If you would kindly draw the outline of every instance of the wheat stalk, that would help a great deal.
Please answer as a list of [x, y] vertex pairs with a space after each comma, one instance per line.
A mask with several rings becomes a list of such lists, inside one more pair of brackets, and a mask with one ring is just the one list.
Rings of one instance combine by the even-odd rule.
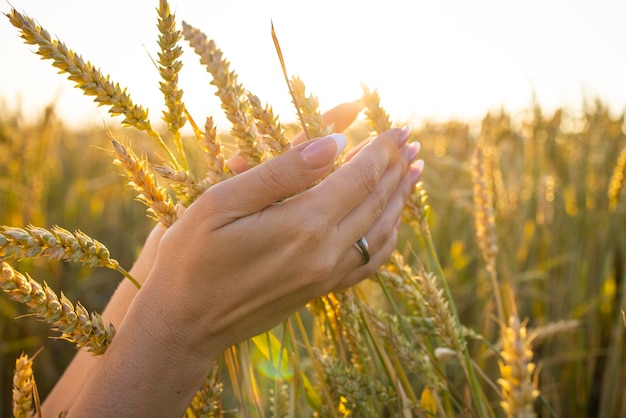
[[44, 281], [43, 286], [26, 274], [25, 275], [17, 271], [6, 262], [2, 262], [0, 278], [0, 288], [12, 299], [28, 306], [29, 310], [41, 319], [52, 325], [52, 329], [61, 333], [60, 338], [72, 342], [79, 348], [85, 347], [96, 356], [105, 352], [115, 333], [113, 324], [105, 325], [100, 315], [96, 313], [90, 313], [79, 303], [74, 306], [62, 292], [60, 298], [49, 287]]
[[21, 31], [21, 36], [27, 44], [39, 46], [36, 53], [44, 59], [48, 59], [53, 61], [52, 65], [68, 75], [68, 79], [72, 81], [88, 96], [95, 96], [94, 101], [100, 106], [109, 106], [109, 113], [114, 116], [123, 115], [122, 125], [131, 126], [146, 132], [157, 141], [168, 154], [174, 164], [178, 166], [176, 158], [165, 144], [158, 133], [152, 127], [148, 117], [148, 111], [133, 103], [125, 88], [123, 90], [117, 83], [113, 83], [109, 80], [109, 76], [104, 76], [101, 71], [90, 63], [83, 60], [82, 56], [67, 48], [65, 44], [58, 40], [53, 40], [47, 31], [35, 23], [33, 19], [12, 9], [10, 14], [6, 14], [12, 24]]
[[258, 135], [247, 95], [242, 85], [238, 83], [236, 73], [230, 70], [230, 63], [224, 58], [221, 50], [217, 48], [214, 40], [209, 40], [204, 33], [184, 22], [182, 32], [185, 38], [200, 58], [200, 62], [204, 65], [213, 78], [212, 83], [217, 89], [217, 95], [220, 99], [227, 118], [232, 124], [231, 134], [236, 138], [240, 153], [246, 160], [251, 168], [259, 164], [264, 160], [265, 150], [262, 141], [258, 141]]

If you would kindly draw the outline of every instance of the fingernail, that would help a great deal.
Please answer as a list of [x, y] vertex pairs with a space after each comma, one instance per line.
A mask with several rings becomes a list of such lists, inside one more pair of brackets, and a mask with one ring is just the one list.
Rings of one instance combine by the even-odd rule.
[[413, 162], [413, 161], [416, 157], [422, 145], [418, 142], [416, 141], [409, 144], [404, 151], [406, 157], [409, 162]]
[[347, 144], [347, 139], [345, 135], [341, 134], [333, 134], [314, 141], [305, 147], [301, 152], [301, 154], [306, 163], [312, 168], [319, 168], [329, 164], [337, 158], [345, 148]]
[[411, 183], [415, 185], [419, 180], [423, 171], [424, 167], [424, 161], [420, 159], [416, 161], [416, 162], [412, 164], [409, 170], [409, 178], [411, 182]]
[[412, 129], [410, 125], [405, 125], [401, 130], [398, 137], [399, 145], [402, 146], [406, 143], [407, 140], [410, 135]]

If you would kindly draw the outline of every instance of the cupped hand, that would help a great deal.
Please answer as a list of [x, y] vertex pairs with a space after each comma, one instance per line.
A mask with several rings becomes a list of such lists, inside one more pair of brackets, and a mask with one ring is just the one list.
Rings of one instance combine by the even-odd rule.
[[[421, 174], [421, 164], [413, 164], [419, 148], [417, 144], [406, 144], [408, 130], [392, 129], [374, 139], [349, 161], [312, 188], [307, 188], [328, 174], [345, 138], [333, 136], [306, 142], [283, 154], [212, 187], [197, 200], [163, 236], [158, 245], [154, 267], [135, 302], [149, 310], [151, 305], [155, 315], [183, 350], [215, 354], [235, 343], [269, 329], [314, 298], [330, 291], [350, 286], [369, 276], [389, 257], [396, 244], [396, 231], [405, 201]], [[369, 242], [370, 261], [362, 266], [362, 257], [353, 245], [363, 235]]]

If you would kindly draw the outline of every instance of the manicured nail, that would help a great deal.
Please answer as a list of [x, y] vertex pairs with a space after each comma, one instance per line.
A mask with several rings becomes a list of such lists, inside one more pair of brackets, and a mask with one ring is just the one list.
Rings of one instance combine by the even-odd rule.
[[411, 126], [407, 125], [406, 124], [401, 130], [399, 134], [398, 139], [400, 146], [403, 146], [406, 142], [411, 132]]
[[404, 152], [406, 157], [409, 162], [413, 162], [417, 155], [421, 147], [421, 145], [419, 142], [415, 141], [406, 146]]
[[416, 184], [419, 180], [423, 171], [424, 167], [424, 161], [420, 159], [411, 165], [409, 172], [409, 178], [412, 184]]
[[345, 135], [341, 134], [333, 134], [326, 137], [313, 141], [301, 151], [302, 157], [311, 168], [319, 168], [329, 164], [337, 158], [345, 148], [347, 144], [347, 139]]

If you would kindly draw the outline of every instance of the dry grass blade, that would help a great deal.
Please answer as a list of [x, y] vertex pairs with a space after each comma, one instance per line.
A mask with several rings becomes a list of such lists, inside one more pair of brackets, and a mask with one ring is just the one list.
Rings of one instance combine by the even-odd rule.
[[68, 74], [68, 79], [76, 83], [77, 87], [81, 89], [86, 96], [95, 96], [94, 101], [100, 106], [110, 106], [109, 113], [114, 116], [121, 115], [125, 116], [121, 124], [125, 126], [132, 126], [140, 130], [146, 131], [150, 136], [157, 140], [170, 157], [173, 163], [178, 166], [176, 159], [159, 135], [152, 127], [148, 117], [148, 111], [139, 106], [134, 104], [127, 92], [116, 83], [113, 83], [96, 68], [89, 62], [85, 62], [81, 56], [66, 47], [64, 43], [58, 40], [53, 40], [47, 31], [35, 23], [33, 19], [12, 9], [10, 13], [6, 15], [14, 26], [21, 30], [21, 36], [27, 44], [39, 46], [36, 53], [44, 59], [52, 60], [54, 67], [58, 68], [60, 72]]
[[232, 124], [231, 134], [236, 138], [240, 153], [246, 160], [251, 168], [259, 164], [265, 159], [265, 150], [262, 141], [258, 141], [258, 135], [247, 95], [242, 85], [238, 83], [236, 73], [230, 70], [230, 63], [224, 58], [221, 50], [217, 48], [214, 40], [209, 40], [205, 34], [183, 21], [183, 35], [200, 58], [200, 62], [205, 65], [207, 70], [213, 77], [211, 84], [218, 88], [216, 95], [220, 98], [225, 115]]
[[72, 342], [79, 348], [86, 348], [95, 355], [104, 354], [116, 331], [111, 324], [105, 325], [100, 315], [96, 313], [89, 314], [85, 308], [78, 302], [75, 307], [62, 292], [60, 298], [50, 289], [45, 282], [43, 286], [30, 277], [17, 271], [6, 262], [2, 262], [0, 274], [0, 287], [11, 299], [24, 304], [39, 318], [52, 325], [53, 329], [61, 333], [60, 338]]
[[120, 143], [110, 136], [114, 151], [111, 153], [115, 158], [114, 163], [124, 168], [130, 180], [130, 185], [139, 193], [136, 199], [144, 203], [148, 208], [148, 212], [154, 216], [152, 218], [162, 223], [165, 227], [169, 227], [176, 221], [177, 217], [175, 206], [164, 188], [158, 185], [152, 174], [147, 169], [147, 161], [140, 159], [130, 150], [126, 148]]
[[271, 26], [271, 34], [274, 45], [281, 65], [282, 72], [288, 87], [289, 92], [291, 96], [299, 118], [301, 123], [301, 126], [307, 139], [307, 140], [311, 140], [311, 136], [308, 130], [305, 120], [301, 111], [300, 104], [300, 98], [295, 95], [294, 89], [288, 75], [281, 48], [272, 21]]

